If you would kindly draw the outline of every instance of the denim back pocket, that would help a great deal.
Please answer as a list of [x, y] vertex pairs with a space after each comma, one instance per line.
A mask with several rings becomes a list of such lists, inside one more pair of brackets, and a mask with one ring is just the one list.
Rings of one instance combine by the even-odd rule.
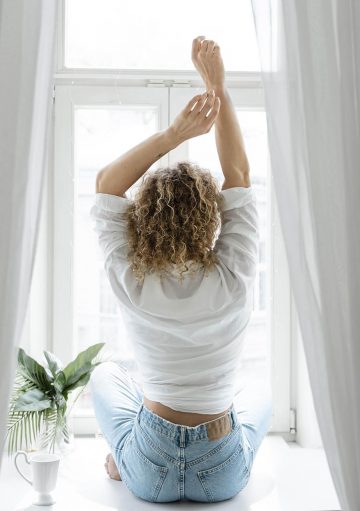
[[121, 477], [129, 490], [136, 496], [147, 501], [156, 502], [160, 491], [162, 487], [168, 472], [168, 467], [158, 465], [151, 461], [139, 448], [134, 438], [134, 432], [132, 431], [129, 438], [124, 445], [120, 467], [120, 471]]
[[196, 472], [204, 491], [208, 502], [214, 502], [226, 500], [232, 498], [246, 486], [250, 475], [246, 462], [242, 445], [238, 445], [235, 451], [223, 462], [210, 468]]

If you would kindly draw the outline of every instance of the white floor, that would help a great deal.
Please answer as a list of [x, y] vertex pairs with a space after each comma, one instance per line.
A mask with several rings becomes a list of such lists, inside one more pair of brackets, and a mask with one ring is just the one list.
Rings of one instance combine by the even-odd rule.
[[[40, 511], [45, 509], [53, 511], [101, 511], [158, 510], [166, 511], [180, 506], [185, 511], [191, 511], [201, 508], [206, 508], [209, 504], [185, 502], [153, 504], [134, 497], [127, 489], [123, 482], [111, 480], [106, 473], [104, 466], [105, 457], [109, 450], [104, 438], [85, 438], [77, 437], [75, 441], [75, 449], [68, 457], [60, 461], [58, 484], [53, 494], [56, 500], [56, 504], [44, 507], [31, 505], [34, 494], [31, 486], [18, 475], [11, 459], [4, 455], [0, 477], [0, 511]], [[328, 511], [341, 510], [334, 489], [323, 449], [304, 449], [293, 443], [286, 443], [281, 436], [269, 434], [264, 440], [256, 456], [250, 480], [245, 489], [233, 499], [211, 505], [213, 510], [236, 511]], [[30, 470], [21, 456], [18, 463], [25, 465], [24, 472], [30, 476]]]

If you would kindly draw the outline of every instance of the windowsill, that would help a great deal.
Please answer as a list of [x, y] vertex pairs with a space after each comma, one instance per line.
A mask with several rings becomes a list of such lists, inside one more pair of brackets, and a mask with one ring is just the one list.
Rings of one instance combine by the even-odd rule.
[[[295, 444], [289, 445], [281, 436], [273, 434], [265, 438], [255, 458], [250, 480], [245, 489], [227, 504], [227, 509], [237, 511], [302, 511], [309, 509], [316, 511], [328, 509], [339, 511], [340, 507], [333, 486], [323, 449], [305, 449]], [[138, 499], [130, 494], [123, 482], [111, 480], [105, 472], [104, 461], [109, 449], [104, 438], [82, 437], [75, 437], [75, 450], [65, 459], [61, 460], [57, 486], [53, 494], [57, 502], [51, 509], [59, 511], [70, 509], [74, 511], [86, 509], [90, 511], [126, 510], [135, 508], [139, 511], [148, 509], [149, 504]], [[0, 476], [0, 493], [6, 510], [26, 511], [34, 510], [35, 506], [31, 507], [33, 491], [29, 486], [17, 473], [13, 463], [5, 453]], [[182, 502], [182, 509], [194, 509], [194, 504]], [[164, 504], [153, 504], [153, 509], [164, 509]]]

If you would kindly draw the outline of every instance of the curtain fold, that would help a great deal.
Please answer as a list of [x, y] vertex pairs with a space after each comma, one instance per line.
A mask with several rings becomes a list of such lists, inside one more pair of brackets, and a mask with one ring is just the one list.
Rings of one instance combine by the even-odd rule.
[[274, 186], [289, 265], [291, 284], [297, 309], [316, 412], [323, 443], [333, 481], [343, 511], [358, 511], [360, 500], [360, 297], [360, 65], [360, 3], [356, 0], [301, 0], [251, 0], [259, 51], [267, 114], [269, 146]]
[[0, 207], [0, 369], [1, 376], [0, 395], [0, 428], [1, 452], [3, 454], [7, 420], [8, 405], [14, 379], [17, 361], [17, 347], [20, 340], [28, 303], [39, 225], [41, 206], [41, 196], [47, 160], [51, 114], [54, 59], [55, 26], [57, 5], [56, 0], [1, 0], [0, 5]]

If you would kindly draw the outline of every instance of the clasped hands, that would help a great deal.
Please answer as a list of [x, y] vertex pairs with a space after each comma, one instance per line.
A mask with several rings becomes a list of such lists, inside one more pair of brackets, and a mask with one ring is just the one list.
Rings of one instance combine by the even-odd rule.
[[179, 143], [189, 139], [209, 132], [219, 113], [221, 103], [220, 99], [216, 94], [216, 90], [224, 85], [224, 68], [219, 47], [214, 41], [206, 40], [204, 36], [199, 36], [193, 40], [192, 47], [192, 61], [202, 77], [208, 90], [202, 94], [195, 95], [177, 116], [169, 127], [169, 130]]

